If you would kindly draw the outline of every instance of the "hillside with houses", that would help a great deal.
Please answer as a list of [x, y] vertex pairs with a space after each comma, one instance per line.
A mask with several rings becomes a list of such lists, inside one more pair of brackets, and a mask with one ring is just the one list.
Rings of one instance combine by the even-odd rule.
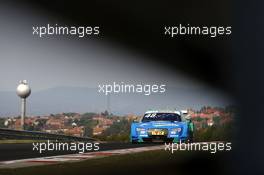
[[[134, 120], [139, 120], [143, 116], [138, 116], [131, 114], [130, 115], [118, 116], [108, 113], [108, 111], [105, 111], [101, 113], [67, 113], [53, 114], [41, 116], [30, 116], [25, 119], [25, 129], [27, 130], [69, 135], [75, 136], [86, 137], [94, 137], [102, 140], [129, 141], [130, 125]], [[234, 120], [236, 111], [234, 107], [219, 108], [217, 107], [203, 107], [199, 110], [188, 109], [188, 116], [190, 117], [194, 124], [196, 132], [196, 136], [198, 140], [203, 140], [210, 139], [207, 137], [202, 137], [208, 133], [206, 132], [219, 132], [215, 130], [222, 127], [232, 125]], [[16, 129], [20, 129], [20, 119], [19, 115], [14, 117], [0, 118], [0, 127], [3, 128]], [[215, 138], [210, 138], [211, 140]]]

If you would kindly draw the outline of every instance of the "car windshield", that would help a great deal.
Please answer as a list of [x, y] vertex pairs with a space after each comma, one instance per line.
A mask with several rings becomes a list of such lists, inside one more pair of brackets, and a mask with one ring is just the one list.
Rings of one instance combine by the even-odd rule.
[[180, 123], [181, 119], [181, 116], [179, 114], [173, 113], [147, 113], [149, 114], [145, 114], [142, 120], [142, 122], [157, 121], [179, 121]]

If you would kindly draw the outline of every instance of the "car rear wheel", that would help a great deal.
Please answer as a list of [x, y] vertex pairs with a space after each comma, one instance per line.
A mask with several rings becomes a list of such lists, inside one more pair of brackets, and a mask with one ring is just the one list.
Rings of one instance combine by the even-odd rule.
[[134, 144], [138, 144], [138, 142], [137, 141], [133, 141], [133, 139], [131, 143]]

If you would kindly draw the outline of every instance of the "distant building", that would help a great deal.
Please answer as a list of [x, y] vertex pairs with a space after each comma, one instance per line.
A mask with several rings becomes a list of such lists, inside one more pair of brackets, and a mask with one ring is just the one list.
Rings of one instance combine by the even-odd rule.
[[93, 128], [93, 135], [98, 135], [102, 134], [102, 133], [105, 129], [101, 127], [97, 127]]
[[84, 134], [84, 127], [80, 126], [82, 127], [75, 127], [68, 129], [64, 131], [64, 134], [74, 136], [82, 137]]
[[213, 126], [214, 124], [214, 123], [213, 119], [209, 119], [208, 121], [207, 119], [207, 125], [209, 126]]
[[[18, 130], [21, 129], [21, 119], [19, 118], [20, 119], [16, 119], [13, 126], [10, 128]], [[33, 126], [35, 122], [36, 119], [34, 118], [26, 118], [24, 122], [25, 125], [29, 126]]]
[[60, 118], [57, 119], [53, 118], [49, 118], [51, 119], [47, 120], [46, 125], [47, 128], [55, 130], [53, 129], [60, 129], [64, 128], [64, 120], [63, 120]]

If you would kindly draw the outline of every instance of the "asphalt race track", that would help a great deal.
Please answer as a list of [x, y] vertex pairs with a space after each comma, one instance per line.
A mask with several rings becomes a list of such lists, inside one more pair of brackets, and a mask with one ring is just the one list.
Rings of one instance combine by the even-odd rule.
[[[22, 143], [18, 143], [20, 144], [0, 144], [0, 161], [16, 160], [21, 159], [32, 158], [43, 157], [60, 155], [77, 153], [79, 152], [71, 151], [46, 151], [40, 154], [40, 153], [36, 151], [32, 151], [33, 147], [32, 143], [28, 143], [24, 144]], [[100, 143], [100, 151], [105, 151], [110, 150], [121, 149], [132, 148], [148, 146], [156, 145], [158, 144], [140, 144], [122, 143]]]

